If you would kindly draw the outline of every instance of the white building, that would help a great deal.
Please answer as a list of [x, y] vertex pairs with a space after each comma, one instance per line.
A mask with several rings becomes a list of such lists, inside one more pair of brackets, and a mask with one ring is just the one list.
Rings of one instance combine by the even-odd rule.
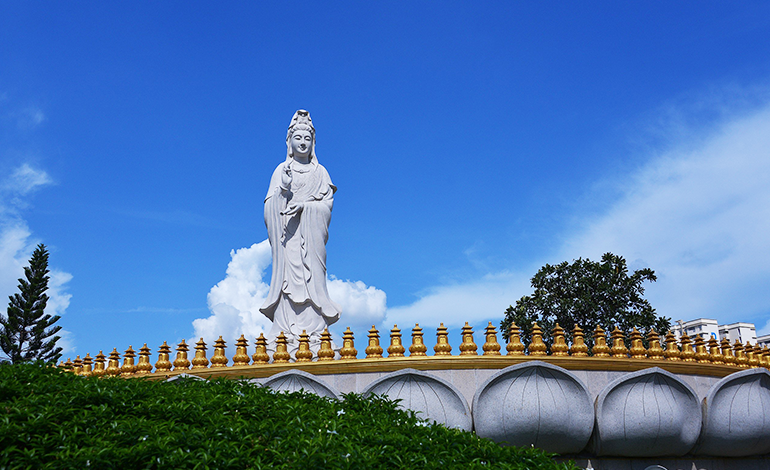
[[757, 345], [762, 346], [762, 347], [766, 346], [770, 347], [770, 334], [760, 336], [756, 338]]
[[744, 344], [748, 342], [755, 344], [757, 340], [755, 325], [751, 323], [738, 322], [719, 326], [719, 331], [720, 339], [727, 338], [733, 344], [737, 339], [740, 343]]
[[721, 341], [720, 328], [717, 321], [713, 319], [698, 318], [700, 319], [691, 320], [686, 322], [678, 321], [673, 325], [675, 335], [680, 338], [684, 332], [691, 338], [699, 336], [706, 341], [710, 340], [712, 337]]
[[749, 342], [752, 344], [766, 344], [770, 347], [770, 335], [765, 335], [757, 339], [755, 324], [751, 323], [739, 322], [719, 326], [717, 320], [701, 318], [685, 322], [678, 320], [671, 326], [675, 334], [679, 339], [684, 332], [691, 338], [698, 336], [707, 341], [713, 337], [720, 341], [725, 338], [729, 340], [731, 344], [737, 340], [743, 344]]

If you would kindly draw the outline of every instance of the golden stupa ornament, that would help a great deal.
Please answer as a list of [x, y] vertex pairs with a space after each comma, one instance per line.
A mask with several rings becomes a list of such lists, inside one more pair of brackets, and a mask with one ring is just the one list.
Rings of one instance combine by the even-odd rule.
[[724, 338], [721, 342], [722, 356], [723, 354], [723, 360], [726, 365], [735, 366], [736, 364], [736, 358], [730, 345], [729, 338]]
[[434, 356], [451, 356], [451, 352], [452, 348], [449, 343], [448, 336], [448, 331], [444, 324], [440, 322], [440, 326], [437, 328], [436, 337], [436, 344], [433, 349], [434, 349]]
[[183, 339], [177, 346], [176, 352], [176, 357], [173, 363], [174, 370], [188, 370], [191, 364], [188, 358], [189, 347]]
[[410, 353], [410, 357], [416, 357], [427, 356], [427, 347], [424, 343], [422, 328], [417, 323], [412, 331], [412, 343], [409, 348]]
[[348, 326], [343, 334], [343, 345], [339, 352], [341, 360], [349, 360], [356, 359], [357, 351], [354, 346], [354, 337], [353, 333]]
[[256, 340], [255, 352], [252, 356], [253, 364], [268, 364], [270, 359], [270, 358], [267, 352], [267, 340], [262, 332]]
[[152, 365], [150, 362], [150, 357], [151, 351], [145, 342], [144, 345], [140, 348], [139, 353], [139, 358], [138, 363], [136, 366], [136, 374], [140, 375], [144, 375], [148, 374], [152, 372]]
[[592, 349], [592, 353], [593, 357], [609, 357], [610, 348], [607, 346], [606, 339], [607, 339], [605, 331], [598, 324], [593, 334], [594, 344]]
[[647, 351], [644, 347], [641, 333], [634, 327], [629, 337], [631, 345], [629, 352], [632, 359], [645, 359], [647, 356]]
[[380, 338], [379, 333], [374, 324], [368, 333], [368, 345], [365, 349], [366, 358], [371, 359], [382, 359], [383, 349], [380, 345], [379, 338]]
[[474, 341], [473, 336], [473, 331], [468, 322], [465, 323], [461, 330], [462, 342], [459, 347], [461, 356], [477, 356], [477, 346]]
[[680, 361], [680, 351], [675, 337], [673, 332], [669, 331], [666, 336], [666, 349], [664, 353], [666, 360], [673, 361]]
[[87, 353], [82, 362], [82, 368], [81, 375], [87, 377], [92, 375], [92, 359], [89, 353]]
[[680, 339], [681, 347], [682, 345], [680, 356], [683, 362], [695, 362], [695, 352], [692, 346], [692, 342], [689, 336], [685, 333], [683, 333]]
[[699, 335], [695, 337], [694, 341], [695, 349], [695, 358], [698, 363], [711, 363], [710, 355], [707, 350], [706, 344], [703, 338]]
[[501, 355], [500, 351], [501, 347], [497, 340], [496, 336], [497, 332], [496, 329], [490, 321], [485, 329], [485, 342], [482, 347], [483, 355]]
[[93, 372], [94, 376], [100, 377], [105, 375], [105, 367], [106, 359], [104, 354], [102, 350], [100, 350], [95, 359], [95, 364]]
[[517, 356], [524, 355], [525, 347], [521, 340], [520, 336], [521, 332], [520, 328], [512, 321], [509, 328], [508, 343], [506, 347], [507, 355], [510, 356]]
[[105, 375], [110, 376], [116, 376], [120, 375], [120, 355], [115, 347], [112, 352], [109, 354], [108, 363], [107, 369], [105, 371]]
[[571, 357], [584, 357], [588, 356], [588, 347], [585, 343], [583, 331], [576, 323], [572, 331], [573, 340], [569, 350]]
[[287, 342], [287, 338], [282, 330], [276, 339], [275, 343], [276, 349], [273, 356], [273, 364], [286, 363], [290, 363], [290, 354], [288, 351]]
[[229, 361], [226, 355], [226, 343], [221, 335], [219, 338], [215, 341], [214, 346], [214, 354], [211, 360], [211, 368], [217, 368], [226, 367]]
[[207, 346], [202, 337], [201, 337], [196, 344], [195, 349], [195, 355], [192, 361], [192, 369], [196, 370], [208, 368], [209, 362], [206, 355]]
[[389, 358], [404, 357], [405, 349], [402, 343], [401, 336], [401, 330], [395, 324], [390, 333], [390, 345], [387, 349], [388, 355]]
[[330, 333], [326, 327], [320, 335], [320, 348], [318, 354], [318, 361], [329, 361], [334, 360], [336, 354], [332, 347], [332, 338]]
[[649, 359], [658, 360], [664, 359], [664, 351], [661, 346], [659, 334], [652, 328], [647, 335], [648, 345], [648, 349], [647, 353]]
[[715, 337], [712, 336], [709, 340], [708, 344], [710, 360], [713, 364], [724, 364], [723, 357], [719, 344]]
[[296, 362], [312, 362], [313, 353], [310, 349], [310, 341], [309, 336], [304, 329], [299, 336], [298, 349], [295, 355]]
[[159, 347], [158, 354], [158, 360], [155, 365], [156, 372], [166, 372], [171, 370], [172, 364], [170, 361], [170, 354], [171, 350], [169, 346], [165, 340], [164, 343]]
[[77, 355], [75, 360], [73, 362], [73, 368], [72, 370], [75, 375], [80, 375], [82, 372], [82, 361], [79, 355]]
[[569, 356], [569, 349], [566, 343], [565, 336], [565, 332], [563, 328], [562, 328], [557, 322], [552, 330], [553, 343], [551, 347], [551, 356]]
[[528, 349], [530, 356], [543, 356], [547, 355], [547, 347], [542, 338], [542, 328], [535, 321], [532, 326], [531, 341]]
[[743, 346], [737, 338], [734, 344], [733, 349], [735, 356], [736, 365], [741, 368], [748, 368], [748, 359], [745, 354]]
[[610, 350], [612, 358], [627, 358], [629, 353], [628, 349], [625, 344], [624, 333], [620, 330], [618, 326], [616, 326], [611, 333], [612, 342], [612, 346]]
[[243, 334], [236, 340], [236, 351], [233, 357], [233, 366], [244, 366], [249, 364], [250, 360], [248, 353], [248, 342]]

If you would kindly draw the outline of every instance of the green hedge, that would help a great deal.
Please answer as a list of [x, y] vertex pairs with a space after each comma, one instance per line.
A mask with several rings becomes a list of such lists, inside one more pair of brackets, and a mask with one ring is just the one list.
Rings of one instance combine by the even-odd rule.
[[143, 469], [228, 469], [271, 468], [321, 469], [336, 468], [455, 468], [574, 469], [570, 464], [557, 463], [539, 449], [503, 447], [469, 433], [426, 424], [411, 413], [399, 410], [393, 402], [377, 397], [366, 399], [354, 394], [346, 395], [342, 401], [335, 401], [304, 393], [277, 393], [248, 382], [232, 380], [203, 381], [184, 379], [171, 383], [110, 378], [99, 379], [78, 377], [41, 364], [13, 365], [0, 365], [0, 469], [52, 468]]

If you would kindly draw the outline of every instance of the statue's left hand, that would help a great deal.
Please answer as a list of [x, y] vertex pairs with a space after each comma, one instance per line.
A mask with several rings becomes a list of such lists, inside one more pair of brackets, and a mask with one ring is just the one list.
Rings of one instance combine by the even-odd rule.
[[289, 216], [297, 214], [302, 211], [304, 207], [304, 203], [300, 202], [298, 203], [292, 203], [288, 206], [286, 210], [283, 211], [283, 215], [289, 215]]

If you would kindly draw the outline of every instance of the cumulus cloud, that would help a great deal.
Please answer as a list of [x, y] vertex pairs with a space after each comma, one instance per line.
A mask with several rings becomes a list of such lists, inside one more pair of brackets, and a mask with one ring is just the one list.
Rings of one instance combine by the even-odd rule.
[[[617, 179], [623, 184], [611, 193], [620, 195], [604, 211], [586, 219], [585, 224], [562, 237], [566, 241], [549, 256], [547, 262], [584, 258], [599, 259], [607, 250], [625, 256], [632, 269], [651, 266], [658, 276], [658, 283], [647, 285], [647, 296], [660, 314], [678, 319], [714, 318], [721, 322], [747, 321], [756, 323], [760, 333], [770, 333], [770, 289], [770, 264], [770, 185], [766, 182], [770, 171], [770, 110], [770, 106], [747, 115], [734, 116], [705, 133], [675, 131], [677, 136], [686, 136], [686, 142], [669, 139], [669, 150], [651, 154], [641, 168]], [[512, 272], [493, 274], [474, 282], [432, 287], [413, 304], [388, 308], [387, 323], [436, 325], [440, 322], [456, 324], [500, 318], [505, 308], [521, 296], [532, 292], [528, 280], [546, 260]], [[606, 182], [596, 182], [607, 188]]]
[[[13, 170], [4, 180], [0, 181], [0, 298], [6, 299], [18, 290], [18, 279], [24, 277], [24, 269], [35, 248], [41, 241], [34, 237], [23, 215], [23, 209], [28, 208], [30, 196], [38, 189], [52, 183], [52, 180], [46, 172], [25, 163]], [[66, 292], [67, 284], [72, 278], [71, 274], [51, 268], [46, 313], [57, 315], [65, 314], [72, 295]], [[74, 338], [71, 333], [62, 330], [59, 335], [63, 337], [58, 344], [63, 347], [65, 355], [74, 352]]]
[[[244, 334], [251, 343], [262, 332], [267, 332], [272, 324], [259, 310], [267, 297], [269, 290], [271, 251], [268, 239], [249, 247], [231, 251], [231, 260], [227, 268], [225, 278], [212, 288], [208, 295], [208, 307], [211, 313], [209, 317], [193, 320], [194, 339], [202, 337], [208, 341], [215, 339], [220, 335], [229, 342]], [[341, 306], [343, 311], [341, 322], [347, 325], [360, 325], [376, 323], [383, 318], [386, 308], [386, 297], [384, 292], [360, 281], [339, 280], [333, 276], [326, 281], [331, 298]]]

